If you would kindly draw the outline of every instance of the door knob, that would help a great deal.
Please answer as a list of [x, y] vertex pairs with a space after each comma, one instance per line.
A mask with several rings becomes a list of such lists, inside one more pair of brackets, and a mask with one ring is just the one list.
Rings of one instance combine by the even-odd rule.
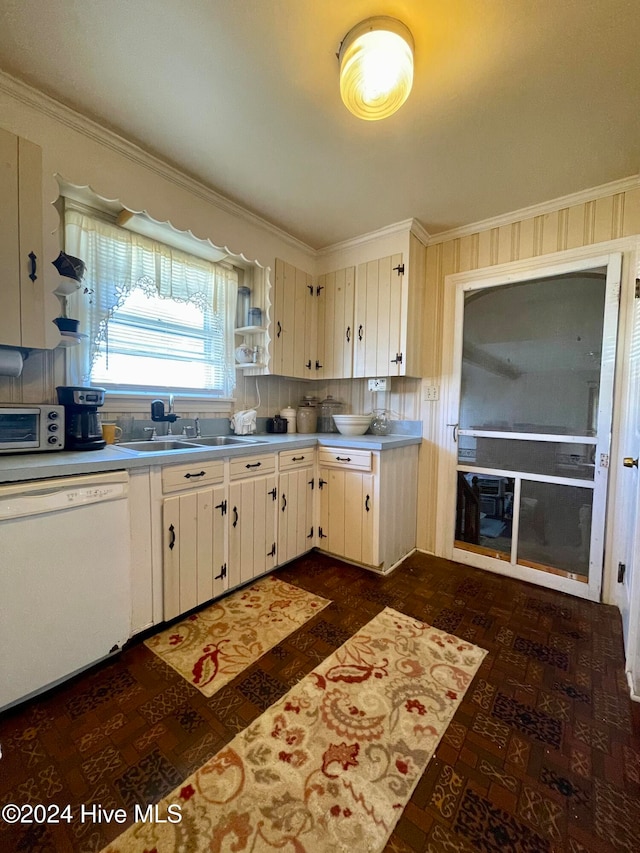
[[631, 457], [624, 457], [623, 462], [624, 467], [628, 467], [629, 468], [634, 467], [638, 468], [638, 458], [634, 459]]

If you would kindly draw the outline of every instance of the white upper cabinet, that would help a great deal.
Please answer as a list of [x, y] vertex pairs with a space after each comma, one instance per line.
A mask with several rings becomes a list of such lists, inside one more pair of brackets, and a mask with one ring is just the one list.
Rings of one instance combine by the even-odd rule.
[[318, 311], [318, 351], [316, 369], [313, 378], [332, 379], [350, 377], [352, 368], [354, 337], [354, 312], [355, 268], [351, 267], [319, 276], [316, 287]]
[[333, 379], [404, 376], [420, 377], [422, 373], [421, 331], [422, 327], [426, 248], [412, 233], [404, 243], [407, 251], [372, 259], [322, 274], [314, 281], [311, 276], [282, 261], [276, 260], [275, 308], [271, 331], [273, 342], [271, 373], [302, 378]]
[[283, 261], [276, 259], [273, 293], [273, 311], [270, 330], [271, 348], [270, 372], [274, 374], [300, 378], [314, 377], [317, 343], [316, 306], [312, 276]]
[[45, 296], [58, 272], [50, 266], [55, 257], [43, 258], [42, 152], [38, 146], [9, 132], [0, 129], [0, 257], [3, 275], [2, 310], [0, 314], [0, 345], [35, 348], [47, 347], [47, 334], [45, 324], [56, 315], [45, 318], [45, 310], [49, 311], [55, 300], [48, 301]]

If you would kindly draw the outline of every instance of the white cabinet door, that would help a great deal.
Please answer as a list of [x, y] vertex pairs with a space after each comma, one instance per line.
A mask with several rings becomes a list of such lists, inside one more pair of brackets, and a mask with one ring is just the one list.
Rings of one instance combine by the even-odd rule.
[[276, 259], [274, 288], [273, 315], [271, 327], [272, 353], [270, 368], [272, 374], [303, 378], [315, 377], [315, 367], [317, 339], [317, 330], [314, 291], [311, 275], [279, 259]]
[[45, 282], [52, 280], [52, 274], [44, 260], [43, 253], [42, 153], [39, 146], [6, 131], [0, 130], [0, 248], [0, 261], [3, 273], [2, 310], [0, 317], [0, 345], [43, 348], [46, 344], [44, 315], [45, 305]]
[[277, 561], [279, 565], [289, 561], [311, 549], [314, 541], [313, 498], [313, 467], [309, 467], [280, 473], [279, 480], [278, 513], [278, 536]]
[[346, 559], [372, 566], [378, 566], [377, 519], [377, 501], [375, 491], [375, 475], [354, 470], [321, 467], [319, 472], [320, 492], [320, 521], [318, 546], [322, 549]]
[[231, 483], [229, 490], [228, 517], [229, 550], [228, 561], [229, 586], [234, 587], [251, 580], [273, 569], [276, 564], [276, 526], [277, 498], [276, 479], [275, 475], [259, 477], [251, 477]]
[[164, 619], [169, 620], [219, 595], [227, 589], [228, 581], [225, 560], [225, 486], [219, 485], [211, 488], [194, 490], [165, 499], [163, 503], [163, 515]]
[[355, 267], [351, 267], [321, 275], [318, 280], [318, 369], [315, 376], [323, 379], [350, 378], [352, 374], [355, 273]]
[[358, 377], [394, 376], [403, 375], [402, 365], [404, 361], [402, 335], [404, 269], [401, 254], [397, 254], [358, 265], [355, 301], [355, 347], [353, 376]]

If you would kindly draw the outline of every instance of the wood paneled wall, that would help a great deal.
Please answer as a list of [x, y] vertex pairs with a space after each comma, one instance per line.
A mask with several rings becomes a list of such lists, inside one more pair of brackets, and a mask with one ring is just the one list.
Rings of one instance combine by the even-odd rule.
[[[599, 197], [582, 203], [563, 206], [560, 200], [557, 209], [526, 218], [514, 218], [511, 222], [431, 243], [427, 249], [425, 284], [425, 301], [423, 317], [424, 349], [423, 375], [429, 384], [442, 385], [442, 357], [443, 343], [452, 330], [443, 328], [445, 277], [452, 274], [545, 255], [640, 234], [640, 186], [631, 189]], [[444, 415], [438, 402], [422, 403], [423, 443], [420, 455], [418, 515], [418, 548], [431, 552], [435, 551], [435, 506], [437, 497], [438, 454], [435, 442]]]

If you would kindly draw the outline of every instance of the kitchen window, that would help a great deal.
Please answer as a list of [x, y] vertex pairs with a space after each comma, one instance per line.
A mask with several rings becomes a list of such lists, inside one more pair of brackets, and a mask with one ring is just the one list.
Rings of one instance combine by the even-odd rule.
[[80, 345], [68, 351], [69, 380], [74, 384], [91, 384], [129, 392], [157, 391], [164, 388], [219, 398], [230, 398], [235, 383], [234, 354], [234, 323], [239, 271], [230, 266], [202, 259], [149, 238], [126, 230], [98, 217], [68, 208], [65, 215], [65, 252], [83, 259], [87, 268], [80, 290], [68, 298], [68, 314], [80, 321], [80, 331], [87, 336]]

